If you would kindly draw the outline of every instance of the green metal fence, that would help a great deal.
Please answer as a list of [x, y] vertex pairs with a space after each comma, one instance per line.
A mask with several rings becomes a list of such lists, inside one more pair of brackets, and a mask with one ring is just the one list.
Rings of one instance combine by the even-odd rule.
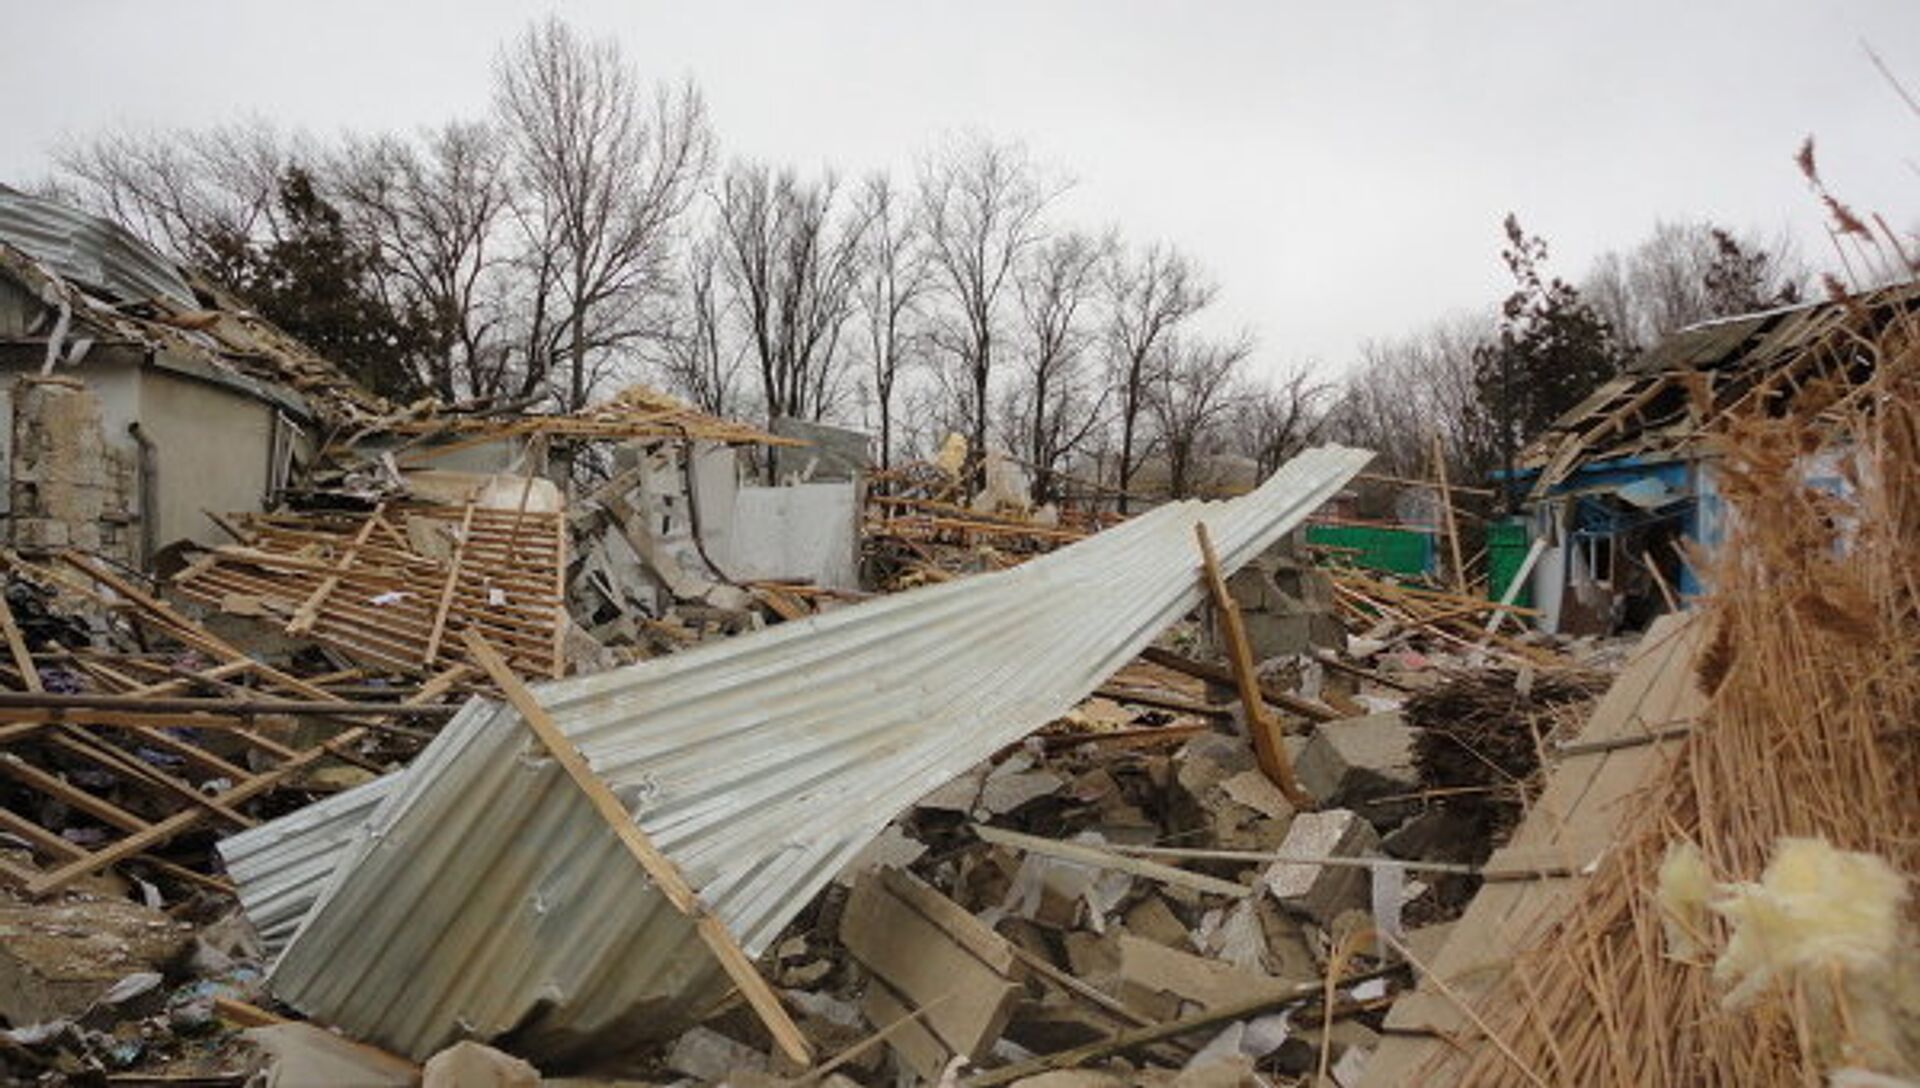
[[[1499, 600], [1520, 569], [1528, 552], [1530, 544], [1525, 524], [1520, 522], [1491, 523], [1487, 527], [1487, 547], [1489, 578], [1489, 599]], [[1530, 587], [1523, 586], [1514, 603], [1523, 607], [1531, 606]]]
[[1339, 559], [1356, 567], [1398, 575], [1414, 576], [1429, 573], [1434, 569], [1436, 555], [1433, 534], [1415, 530], [1357, 526], [1309, 525], [1306, 530], [1308, 544], [1347, 550], [1339, 553]]

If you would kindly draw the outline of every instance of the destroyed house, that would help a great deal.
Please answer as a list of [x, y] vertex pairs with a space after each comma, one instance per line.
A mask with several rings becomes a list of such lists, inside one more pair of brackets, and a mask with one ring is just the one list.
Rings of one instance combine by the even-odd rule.
[[0, 429], [0, 458], [5, 460], [0, 505], [8, 545], [31, 551], [75, 547], [141, 566], [175, 540], [215, 543], [219, 530], [205, 513], [260, 510], [332, 427], [383, 413], [383, 404], [333, 366], [205, 281], [107, 220], [0, 186]]
[[[1724, 535], [1724, 508], [1715, 486], [1711, 434], [1724, 419], [1753, 407], [1775, 417], [1804, 397], [1830, 398], [1829, 416], [1845, 406], [1872, 371], [1871, 355], [1862, 349], [1897, 319], [1920, 307], [1920, 284], [1906, 283], [1848, 297], [1716, 320], [1682, 329], [1645, 353], [1559, 419], [1522, 452], [1509, 486], [1519, 492], [1531, 545], [1528, 588], [1542, 628], [1564, 634], [1606, 633], [1643, 627], [1652, 617], [1703, 588], [1687, 559], [1688, 548], [1714, 548]], [[1802, 464], [1803, 478], [1841, 487], [1840, 461], [1831, 452]]]

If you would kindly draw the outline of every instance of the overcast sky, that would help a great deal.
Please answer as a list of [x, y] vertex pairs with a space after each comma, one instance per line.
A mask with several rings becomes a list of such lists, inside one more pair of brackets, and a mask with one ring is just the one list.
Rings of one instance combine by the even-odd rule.
[[646, 76], [699, 82], [725, 152], [855, 173], [887, 165], [903, 172], [943, 135], [970, 128], [1017, 140], [1076, 185], [1058, 209], [1060, 219], [1175, 243], [1198, 257], [1223, 286], [1216, 325], [1253, 327], [1268, 363], [1314, 360], [1337, 373], [1363, 340], [1396, 336], [1503, 294], [1499, 220], [1510, 209], [1551, 242], [1555, 269], [1576, 277], [1595, 253], [1643, 238], [1657, 218], [1708, 217], [1741, 228], [1798, 233], [1810, 258], [1828, 255], [1816, 208], [1790, 161], [1804, 135], [1816, 135], [1824, 174], [1843, 196], [1906, 225], [1920, 222], [1920, 124], [1865, 58], [1863, 40], [1920, 90], [1920, 0], [1469, 2], [1330, 3], [914, 2], [677, 3], [342, 2], [63, 3], [12, 4], [0, 40], [0, 181], [29, 182], [47, 173], [50, 145], [110, 125], [196, 125], [255, 115], [323, 136], [342, 130], [407, 129], [486, 110], [494, 52], [531, 19], [555, 10], [587, 32], [616, 35]]

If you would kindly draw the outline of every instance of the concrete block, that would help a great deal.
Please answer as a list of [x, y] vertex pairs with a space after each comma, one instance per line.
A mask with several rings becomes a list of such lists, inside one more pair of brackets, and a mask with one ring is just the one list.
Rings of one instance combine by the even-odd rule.
[[1329, 613], [1304, 611], [1291, 613], [1246, 611], [1242, 615], [1253, 657], [1260, 661], [1307, 652], [1315, 648], [1344, 649], [1346, 633], [1339, 620]]
[[665, 1064], [670, 1070], [707, 1083], [723, 1083], [735, 1069], [764, 1071], [769, 1063], [765, 1054], [703, 1026], [696, 1026], [678, 1038], [666, 1056]]
[[[1370, 873], [1364, 867], [1332, 866], [1308, 863], [1277, 862], [1263, 874], [1262, 881], [1272, 895], [1289, 911], [1309, 918], [1325, 926], [1346, 909], [1366, 909], [1370, 899]], [[1360, 856], [1377, 852], [1380, 839], [1371, 824], [1351, 810], [1330, 809], [1296, 815], [1278, 852], [1290, 856], [1307, 858]]]
[[1410, 800], [1387, 806], [1365, 803], [1377, 798], [1410, 793], [1419, 789], [1420, 778], [1414, 764], [1413, 747], [1417, 733], [1396, 713], [1389, 712], [1321, 724], [1315, 728], [1296, 767], [1301, 785], [1322, 802], [1354, 808], [1380, 828], [1393, 825], [1412, 812], [1416, 803]]

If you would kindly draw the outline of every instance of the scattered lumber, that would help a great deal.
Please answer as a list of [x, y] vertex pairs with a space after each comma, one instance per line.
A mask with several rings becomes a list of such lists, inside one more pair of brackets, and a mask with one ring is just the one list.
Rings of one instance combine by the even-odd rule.
[[305, 635], [354, 659], [410, 675], [429, 674], [450, 654], [459, 659], [461, 642], [448, 637], [472, 628], [499, 646], [519, 676], [558, 677], [564, 673], [565, 591], [568, 546], [564, 512], [483, 508], [471, 501], [460, 507], [385, 502], [364, 513], [281, 513], [233, 517], [252, 543], [217, 547], [174, 577], [175, 585], [186, 598], [234, 615], [282, 624], [286, 634]]

